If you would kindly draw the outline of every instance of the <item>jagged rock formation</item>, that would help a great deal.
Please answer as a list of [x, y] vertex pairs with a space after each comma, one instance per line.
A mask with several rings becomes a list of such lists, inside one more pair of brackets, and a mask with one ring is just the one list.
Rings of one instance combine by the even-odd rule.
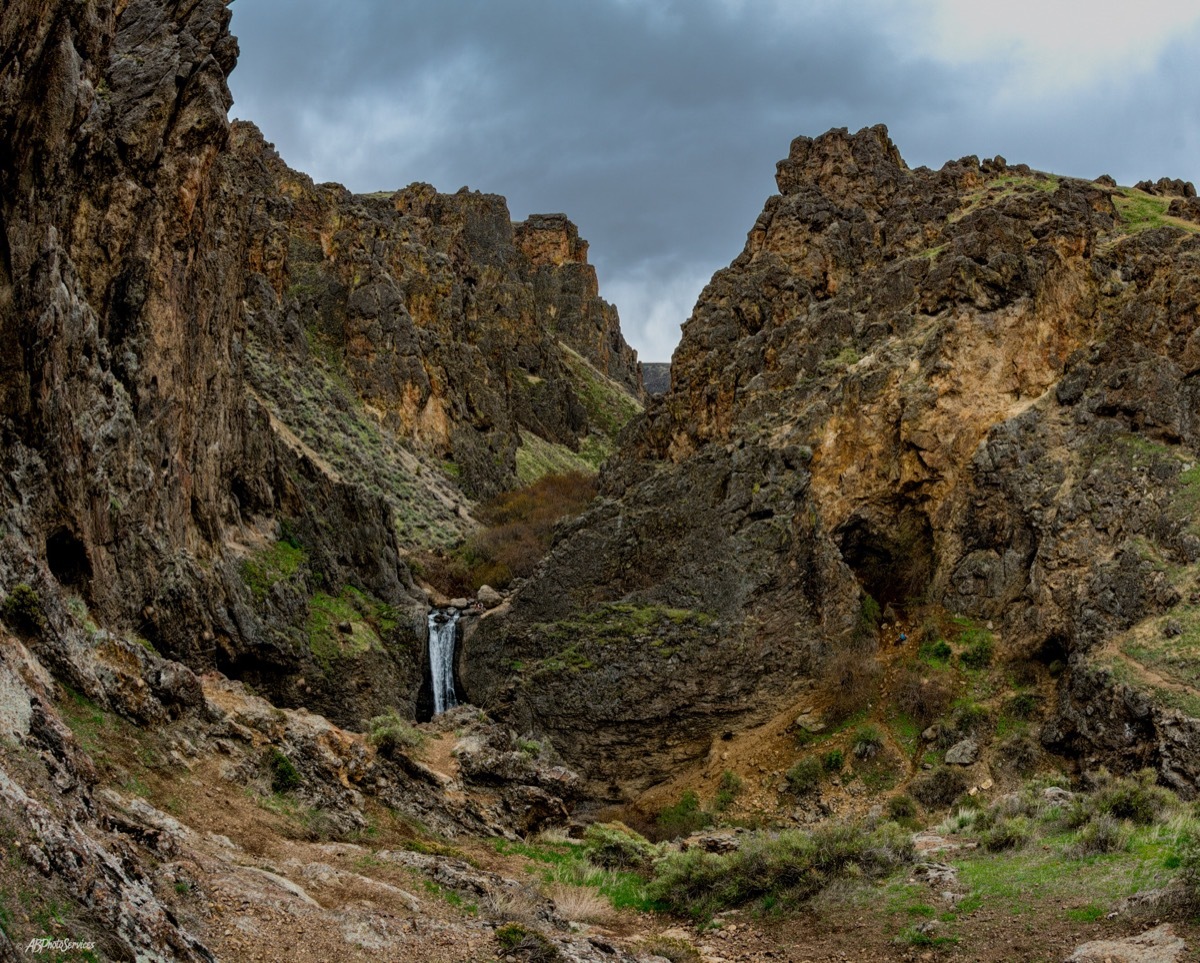
[[166, 655], [243, 677], [290, 705], [307, 704], [352, 725], [388, 703], [411, 709], [422, 677], [424, 601], [401, 558], [405, 548], [450, 542], [471, 528], [471, 500], [558, 464], [597, 465], [623, 421], [640, 407], [637, 359], [621, 338], [615, 311], [600, 299], [575, 226], [556, 214], [513, 227], [502, 198], [467, 192], [446, 196], [418, 184], [387, 198], [356, 197], [288, 170], [252, 126], [229, 124], [226, 78], [238, 55], [224, 4], [213, 0], [187, 6], [137, 0], [124, 5], [9, 4], [2, 13], [0, 89], [0, 353], [3, 367], [0, 585], [31, 585], [55, 634], [79, 622], [62, 606], [63, 593], [76, 596], [99, 623], [137, 632]]
[[414, 451], [448, 463], [469, 495], [487, 495], [515, 485], [522, 438], [578, 452], [594, 432], [605, 450], [616, 426], [606, 421], [595, 383], [614, 384], [631, 407], [641, 392], [636, 356], [622, 339], [615, 309], [599, 298], [595, 271], [586, 261], [587, 245], [564, 215], [544, 215], [513, 225], [503, 197], [464, 190], [446, 196], [418, 183], [390, 195], [357, 196], [334, 184], [319, 185], [287, 168], [252, 125], [238, 123], [233, 130], [232, 159], [244, 204], [255, 211], [250, 224], [248, 299], [252, 336], [250, 372], [255, 388], [270, 399], [273, 412], [309, 443], [319, 444], [320, 432], [305, 430], [302, 394], [289, 372], [328, 361], [344, 370], [367, 417], [365, 430], [385, 430], [409, 441]]
[[[289, 172], [252, 128], [229, 125], [226, 77], [238, 57], [223, 0], [72, 3], [16, 0], [0, 10], [0, 733], [0, 777], [5, 845], [25, 881], [74, 907], [111, 958], [212, 959], [190, 925], [173, 916], [146, 868], [153, 858], [125, 841], [137, 820], [100, 794], [91, 758], [105, 747], [80, 747], [54, 706], [77, 699], [91, 712], [131, 721], [147, 736], [162, 730], [222, 739], [205, 728], [224, 719], [191, 670], [221, 669], [286, 705], [316, 708], [355, 730], [385, 705], [411, 715], [422, 679], [426, 601], [401, 557], [405, 548], [455, 537], [469, 526], [472, 498], [511, 484], [551, 460], [598, 463], [623, 419], [640, 407], [636, 359], [620, 338], [615, 311], [599, 300], [574, 227], [555, 217], [514, 229], [501, 199], [477, 194], [442, 196], [419, 184], [388, 199], [357, 198]], [[566, 811], [563, 773], [512, 783], [533, 770], [506, 759], [508, 731], [499, 742], [479, 736], [474, 755], [509, 763], [502, 775], [477, 758], [465, 791], [494, 800], [468, 817], [436, 812], [447, 787], [398, 757], [374, 786], [398, 809], [495, 833], [518, 808], [521, 831]], [[249, 712], [265, 730], [230, 721], [229, 755], [259, 766], [263, 743], [299, 738], [289, 751], [310, 762], [329, 809], [354, 819], [365, 745], [324, 720], [288, 728], [283, 710]], [[544, 251], [557, 231], [567, 254], [561, 265]], [[170, 824], [160, 820], [138, 838], [170, 837]]]
[[[838, 651], [863, 644], [859, 614], [864, 595], [902, 610], [910, 597], [995, 623], [1006, 657], [1070, 664], [1052, 744], [1086, 752], [1103, 744], [1082, 720], [1087, 658], [1142, 620], [1178, 605], [1190, 587], [1200, 546], [1192, 515], [1200, 428], [1196, 389], [1200, 246], [1194, 227], [1168, 213], [1166, 198], [968, 157], [935, 171], [907, 168], [883, 127], [797, 139], [777, 172], [780, 194], [769, 199], [740, 256], [704, 290], [673, 359], [671, 392], [652, 404], [603, 474], [601, 501], [562, 536], [539, 576], [470, 638], [467, 679], [474, 696], [510, 706], [511, 717], [541, 730], [602, 789], [619, 796], [706, 752], [715, 733], [760, 717], [792, 696]], [[1135, 710], [1110, 736], [1142, 761], [1159, 763], [1181, 789], [1198, 787], [1178, 722], [1162, 705]], [[625, 633], [600, 631], [621, 610], [630, 624]]]

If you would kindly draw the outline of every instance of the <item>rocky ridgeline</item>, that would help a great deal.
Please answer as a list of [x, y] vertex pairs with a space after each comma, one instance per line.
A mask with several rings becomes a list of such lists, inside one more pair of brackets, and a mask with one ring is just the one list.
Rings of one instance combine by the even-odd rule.
[[[1147, 191], [1043, 174], [1002, 160], [968, 157], [937, 170], [908, 169], [883, 127], [796, 139], [742, 254], [704, 289], [671, 364], [671, 391], [652, 404], [601, 476], [601, 499], [558, 540], [540, 576], [522, 588], [504, 612], [486, 617], [468, 641], [467, 682], [473, 696], [538, 725], [601, 792], [628, 794], [709, 753], [717, 734], [764, 720], [814, 683], [847, 648], [871, 654], [877, 636], [862, 631], [865, 595], [902, 613], [914, 604], [994, 624], [1000, 655], [1039, 677], [1065, 664], [1054, 720], [1042, 732], [1047, 745], [1097, 759], [1158, 766], [1164, 778], [1187, 793], [1197, 789], [1196, 726], [1179, 700], [1138, 694], [1160, 684], [1123, 654], [1128, 632], [1192, 632], [1200, 540], [1194, 514], [1200, 432], [1195, 375], [1200, 368], [1200, 239], [1191, 223], [1175, 214], [1190, 191], [1165, 180]], [[610, 634], [604, 613], [618, 608], [630, 631]], [[1187, 666], [1162, 688], [1186, 693]]]

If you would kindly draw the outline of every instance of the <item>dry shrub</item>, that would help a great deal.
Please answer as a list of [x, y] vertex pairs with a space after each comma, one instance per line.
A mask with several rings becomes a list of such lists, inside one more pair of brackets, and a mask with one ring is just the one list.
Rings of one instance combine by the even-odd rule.
[[578, 472], [545, 476], [533, 484], [498, 496], [481, 506], [477, 516], [488, 526], [452, 553], [424, 552], [416, 556], [420, 576], [447, 595], [471, 595], [484, 584], [503, 589], [514, 579], [530, 576], [550, 547], [555, 526], [561, 521], [579, 514], [596, 496], [595, 478]]
[[515, 922], [531, 924], [536, 923], [544, 906], [522, 889], [503, 887], [498, 887], [487, 892], [483, 902], [487, 913], [497, 919], [507, 922]]
[[823, 686], [829, 695], [830, 701], [826, 714], [828, 721], [835, 724], [848, 718], [865, 708], [877, 695], [883, 670], [876, 658], [861, 651], [844, 650], [836, 654], [826, 663], [823, 674]]
[[1039, 745], [1033, 737], [1026, 733], [1016, 733], [1000, 743], [997, 758], [1001, 767], [1023, 776], [1031, 774], [1036, 768], [1041, 755]]
[[967, 783], [962, 774], [955, 769], [941, 767], [913, 780], [909, 787], [909, 792], [928, 810], [945, 809], [967, 790]]
[[902, 671], [897, 683], [895, 699], [899, 709], [916, 721], [924, 728], [947, 713], [954, 696], [952, 688], [938, 673], [927, 672], [923, 674], [917, 666], [908, 665]]
[[580, 922], [602, 922], [612, 918], [614, 912], [610, 902], [596, 890], [585, 886], [573, 886], [557, 883], [551, 886], [549, 894], [560, 915], [571, 921]]

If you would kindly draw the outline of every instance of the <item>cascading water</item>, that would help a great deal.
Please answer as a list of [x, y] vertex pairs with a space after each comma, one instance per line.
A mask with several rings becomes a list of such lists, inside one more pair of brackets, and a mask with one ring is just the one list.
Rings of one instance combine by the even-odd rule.
[[458, 705], [454, 685], [454, 661], [456, 636], [459, 613], [457, 609], [431, 611], [428, 618], [429, 651], [433, 701], [433, 714], [438, 715]]

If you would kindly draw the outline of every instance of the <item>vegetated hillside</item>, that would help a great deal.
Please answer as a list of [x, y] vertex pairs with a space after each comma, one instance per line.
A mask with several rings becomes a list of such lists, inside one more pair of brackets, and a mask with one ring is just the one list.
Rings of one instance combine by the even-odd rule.
[[[915, 648], [942, 640], [956, 665], [982, 637], [1007, 689], [1016, 675], [1052, 702], [1039, 730], [1044, 746], [1120, 766], [1155, 766], [1164, 780], [1190, 794], [1199, 778], [1193, 645], [1200, 537], [1194, 513], [1200, 428], [1196, 373], [1200, 368], [1200, 222], [1185, 185], [1141, 185], [1179, 197], [1040, 173], [996, 159], [963, 158], [936, 171], [907, 168], [883, 127], [796, 139], [742, 254], [704, 289], [672, 361], [670, 393], [653, 401], [602, 475], [599, 502], [558, 540], [542, 572], [470, 637], [464, 663], [471, 696], [548, 735], [598, 791], [625, 798], [689, 764], [722, 757], [720, 738], [802, 709], [840, 717], [871, 705], [894, 667], [921, 672]], [[858, 707], [836, 705], [842, 692], [856, 693]]]

